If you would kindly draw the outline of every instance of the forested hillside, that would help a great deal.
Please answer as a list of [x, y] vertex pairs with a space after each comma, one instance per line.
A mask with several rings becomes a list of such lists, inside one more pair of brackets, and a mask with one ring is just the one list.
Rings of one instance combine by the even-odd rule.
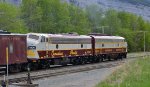
[[60, 2], [60, 0], [23, 0], [22, 7], [21, 5], [22, 15], [23, 20], [24, 18], [25, 23], [29, 30], [29, 31], [36, 32], [53, 33], [58, 33], [73, 32], [77, 32], [81, 34], [89, 33], [91, 31], [90, 24], [87, 17], [86, 12], [79, 8], [65, 3]]
[[142, 17], [126, 12], [122, 11], [117, 11], [112, 9], [106, 10], [101, 9], [103, 8], [98, 8], [97, 5], [91, 5], [87, 6], [84, 10], [72, 4], [70, 4], [63, 2], [59, 0], [23, 0], [22, 4], [19, 8], [13, 5], [12, 5], [5, 3], [0, 3], [0, 29], [5, 30], [12, 31], [10, 32], [25, 33], [30, 32], [57, 33], [61, 33], [76, 32], [80, 34], [97, 33], [102, 33], [114, 35], [117, 35], [125, 37], [128, 42], [129, 51], [132, 52], [138, 51], [142, 51], [144, 50], [144, 32], [142, 31], [148, 31], [145, 33], [146, 37], [145, 39], [146, 47], [146, 51], [150, 51], [150, 45], [149, 47], [150, 41], [150, 33], [148, 33], [150, 30], [150, 23], [149, 21], [145, 21]]
[[24, 31], [24, 33], [27, 32], [27, 27], [26, 27], [23, 19], [21, 19], [21, 13], [20, 9], [12, 5], [3, 3], [0, 3], [0, 30], [5, 30], [13, 32], [23, 33]]

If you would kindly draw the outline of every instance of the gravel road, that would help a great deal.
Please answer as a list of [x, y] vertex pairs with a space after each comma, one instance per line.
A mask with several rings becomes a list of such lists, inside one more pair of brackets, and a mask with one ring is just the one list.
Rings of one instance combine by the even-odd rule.
[[35, 81], [32, 82], [37, 83], [39, 84], [39, 87], [93, 87], [101, 81], [103, 80], [113, 72], [116, 68], [117, 67], [113, 67], [111, 68], [107, 68], [99, 69], [88, 71], [76, 73], [64, 75], [53, 77], [48, 78]]
[[[33, 81], [34, 84], [39, 84], [39, 87], [93, 87], [97, 84], [102, 81], [112, 73], [113, 73], [113, 71], [117, 69], [118, 65], [117, 67], [105, 68], [93, 70], [89, 71], [81, 72], [70, 74], [63, 75], [51, 77], [39, 80]], [[8, 87], [15, 87], [17, 86], [13, 86], [11, 85]]]

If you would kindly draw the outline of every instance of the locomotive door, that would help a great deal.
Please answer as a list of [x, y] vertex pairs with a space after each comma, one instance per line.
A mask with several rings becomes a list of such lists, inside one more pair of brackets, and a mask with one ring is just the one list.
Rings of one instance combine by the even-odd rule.
[[49, 55], [49, 42], [48, 38], [45, 38], [46, 44], [45, 43], [46, 51], [46, 56], [48, 59]]

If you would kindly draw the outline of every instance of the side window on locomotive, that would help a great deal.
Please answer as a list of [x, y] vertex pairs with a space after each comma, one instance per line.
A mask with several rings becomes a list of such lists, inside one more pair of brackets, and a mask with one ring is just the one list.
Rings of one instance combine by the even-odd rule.
[[46, 38], [46, 42], [49, 42], [49, 40], [50, 39]]
[[60, 48], [59, 47], [58, 43], [57, 45], [56, 43], [56, 49]]
[[81, 48], [83, 48], [83, 44], [81, 44]]
[[104, 44], [102, 44], [102, 47], [104, 47]]
[[39, 36], [30, 34], [28, 37], [28, 38], [36, 40], [40, 39], [39, 38]]
[[45, 37], [43, 36], [41, 36], [41, 42], [45, 42]]
[[119, 47], [120, 46], [119, 42], [117, 46]]

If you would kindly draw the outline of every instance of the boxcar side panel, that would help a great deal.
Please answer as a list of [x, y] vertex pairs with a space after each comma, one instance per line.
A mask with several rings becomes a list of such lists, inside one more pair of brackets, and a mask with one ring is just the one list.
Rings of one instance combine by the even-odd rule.
[[9, 65], [14, 64], [19, 64], [27, 62], [27, 55], [26, 51], [27, 53], [26, 43], [27, 45], [26, 40], [26, 36], [22, 35], [0, 35], [0, 43], [1, 47], [0, 45], [1, 50], [0, 55], [0, 65], [6, 65], [6, 49], [8, 46], [8, 57]]

